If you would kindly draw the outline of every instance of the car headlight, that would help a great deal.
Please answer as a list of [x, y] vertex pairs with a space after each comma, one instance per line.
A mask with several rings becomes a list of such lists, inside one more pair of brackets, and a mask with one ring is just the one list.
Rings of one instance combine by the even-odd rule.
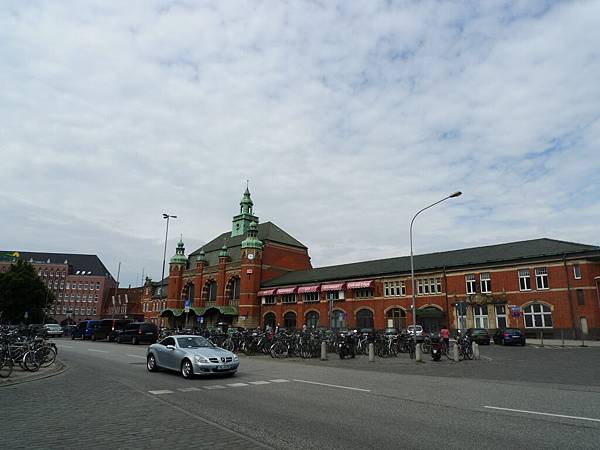
[[209, 361], [208, 359], [202, 356], [195, 356], [194, 358], [196, 362], [201, 363], [208, 363]]
[[239, 360], [239, 357], [236, 355], [233, 356], [233, 361], [236, 362], [240, 361]]

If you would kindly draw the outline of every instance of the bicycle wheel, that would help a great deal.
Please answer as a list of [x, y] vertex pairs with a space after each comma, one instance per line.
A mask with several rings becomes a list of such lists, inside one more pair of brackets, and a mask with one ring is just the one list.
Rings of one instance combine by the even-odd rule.
[[40, 348], [35, 351], [35, 355], [36, 359], [41, 367], [48, 367], [53, 364], [56, 358], [56, 353], [52, 347], [45, 346]]
[[223, 342], [222, 347], [223, 348], [226, 350], [233, 352], [235, 345], [233, 341], [234, 340], [228, 339]]
[[22, 359], [23, 365], [26, 371], [27, 370], [33, 372], [39, 370], [40, 366], [35, 354], [35, 351], [29, 350], [31, 351], [26, 352]]
[[12, 359], [7, 355], [3, 358], [2, 364], [0, 366], [0, 378], [8, 378], [11, 374], [13, 370], [14, 363]]
[[430, 339], [424, 339], [421, 345], [423, 355], [424, 354], [429, 354], [431, 351], [431, 343]]

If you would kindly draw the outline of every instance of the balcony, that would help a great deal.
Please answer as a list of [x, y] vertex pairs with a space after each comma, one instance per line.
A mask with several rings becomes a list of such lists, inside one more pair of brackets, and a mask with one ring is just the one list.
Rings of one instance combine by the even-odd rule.
[[228, 304], [229, 306], [233, 306], [238, 307], [239, 305], [239, 298], [235, 299], [229, 299]]
[[216, 306], [216, 300], [210, 300], [206, 302], [206, 307], [212, 307]]

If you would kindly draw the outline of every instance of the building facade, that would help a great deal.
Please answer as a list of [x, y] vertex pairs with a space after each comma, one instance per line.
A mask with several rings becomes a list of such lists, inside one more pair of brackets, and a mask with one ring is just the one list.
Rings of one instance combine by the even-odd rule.
[[116, 283], [112, 276], [99, 258], [95, 255], [29, 252], [1, 252], [6, 256], [0, 259], [0, 271], [7, 271], [12, 263], [19, 259], [30, 263], [42, 281], [46, 284], [55, 297], [55, 301], [48, 309], [49, 317], [63, 324], [69, 321], [76, 322], [87, 318], [92, 319], [100, 318], [106, 304], [110, 290], [116, 288]]
[[[165, 325], [214, 326], [220, 322], [243, 327], [265, 326], [296, 327], [371, 328], [382, 329], [387, 327], [404, 328], [413, 322], [410, 260], [408, 256], [317, 268], [312, 268], [307, 247], [269, 221], [261, 224], [253, 214], [250, 194], [247, 189], [240, 204], [240, 213], [233, 218], [232, 228], [186, 257], [183, 242], [179, 241], [175, 255], [171, 259], [166, 287], [147, 281], [143, 301], [145, 318]], [[570, 338], [584, 336], [600, 337], [600, 247], [542, 238], [538, 239], [414, 256], [416, 321], [428, 331], [435, 331], [446, 325], [453, 329], [478, 327], [490, 330], [507, 327], [524, 328], [528, 334]]]

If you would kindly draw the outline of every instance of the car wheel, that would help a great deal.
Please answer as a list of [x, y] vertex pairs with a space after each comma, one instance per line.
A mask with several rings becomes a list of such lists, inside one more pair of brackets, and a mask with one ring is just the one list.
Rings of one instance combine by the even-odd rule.
[[506, 339], [502, 339], [502, 345], [506, 346], [507, 344], [505, 340]]
[[95, 334], [93, 335], [92, 335], [91, 339], [92, 341], [96, 341], [97, 339]]
[[76, 339], [75, 338], [74, 334], [72, 334], [71, 337], [72, 340]]
[[155, 357], [153, 354], [149, 354], [147, 358], [147, 367], [148, 371], [153, 372], [154, 372], [158, 371], [159, 368], [157, 364], [156, 363]]
[[192, 364], [189, 359], [184, 359], [182, 363], [181, 369], [181, 373], [184, 379], [191, 379], [193, 376], [193, 368]]

